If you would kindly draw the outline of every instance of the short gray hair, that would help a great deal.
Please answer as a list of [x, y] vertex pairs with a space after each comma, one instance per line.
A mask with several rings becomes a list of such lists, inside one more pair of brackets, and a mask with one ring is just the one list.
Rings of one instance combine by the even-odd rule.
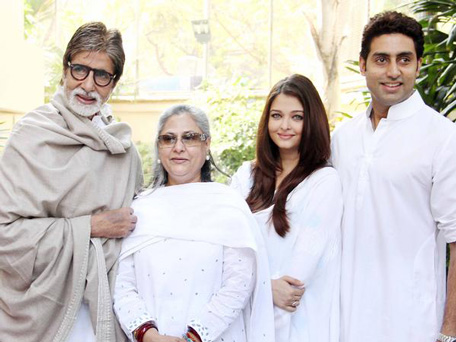
[[[68, 44], [63, 57], [63, 70], [65, 74], [68, 67], [68, 62], [71, 62], [73, 56], [83, 51], [104, 52], [109, 56], [114, 66], [114, 71], [115, 77], [113, 81], [115, 86], [122, 75], [125, 62], [125, 55], [122, 43], [122, 37], [120, 32], [116, 29], [112, 29], [108, 30], [102, 22], [89, 22], [79, 27], [73, 35]], [[63, 84], [63, 80], [62, 78], [61, 84]]]
[[[158, 162], [158, 137], [161, 133], [168, 119], [173, 116], [187, 114], [191, 116], [203, 134], [210, 138], [210, 126], [208, 117], [204, 111], [194, 106], [182, 104], [175, 105], [167, 109], [160, 115], [154, 143], [154, 148], [155, 156], [153, 162], [153, 178], [152, 187], [155, 188], [165, 185], [168, 180], [168, 175], [162, 164]], [[201, 182], [211, 182], [211, 167], [212, 157], [210, 160], [206, 160], [201, 169]]]

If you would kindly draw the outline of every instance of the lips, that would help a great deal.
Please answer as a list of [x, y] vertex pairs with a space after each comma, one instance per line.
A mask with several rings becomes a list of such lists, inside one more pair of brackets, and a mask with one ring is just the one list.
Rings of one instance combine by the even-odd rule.
[[400, 82], [384, 82], [380, 84], [388, 90], [395, 90], [399, 88], [403, 84]]
[[84, 104], [85, 104], [89, 105], [94, 103], [98, 100], [94, 99], [96, 98], [85, 96], [82, 94], [77, 94], [76, 96], [78, 100], [79, 101]]
[[283, 140], [288, 140], [294, 137], [294, 135], [290, 134], [282, 134], [278, 133], [278, 137]]
[[171, 158], [171, 161], [177, 164], [181, 164], [186, 162], [188, 160], [184, 158]]

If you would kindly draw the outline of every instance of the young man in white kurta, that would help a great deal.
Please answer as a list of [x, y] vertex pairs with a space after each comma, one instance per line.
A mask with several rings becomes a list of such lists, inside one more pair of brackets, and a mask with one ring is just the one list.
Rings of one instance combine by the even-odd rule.
[[367, 341], [434, 341], [442, 323], [443, 307], [445, 300], [445, 242], [456, 242], [456, 132], [456, 127], [448, 120], [425, 105], [417, 91], [409, 99], [390, 108], [388, 118], [382, 120], [374, 132], [369, 118], [370, 108], [337, 131], [333, 138], [333, 161], [343, 182], [345, 206], [343, 223], [342, 298], [344, 342]]
[[[332, 160], [341, 178], [344, 197], [343, 240], [341, 290], [341, 342], [368, 342], [403, 341], [435, 342], [440, 331], [447, 335], [454, 335], [454, 327], [449, 318], [453, 313], [454, 294], [450, 288], [446, 324], [442, 325], [445, 302], [445, 275], [446, 243], [456, 242], [456, 125], [425, 105], [418, 92], [413, 92], [413, 85], [421, 64], [420, 55], [416, 56], [413, 39], [401, 33], [388, 32], [373, 38], [367, 58], [360, 57], [360, 68], [367, 81], [373, 100], [367, 111], [341, 126], [333, 135]], [[454, 279], [454, 265], [449, 278]], [[392, 17], [397, 18], [393, 11]]]

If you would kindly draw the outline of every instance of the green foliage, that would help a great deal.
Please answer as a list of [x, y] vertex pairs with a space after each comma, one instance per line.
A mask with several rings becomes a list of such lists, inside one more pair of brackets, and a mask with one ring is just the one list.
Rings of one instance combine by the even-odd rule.
[[[211, 120], [211, 132], [212, 137], [211, 146], [212, 153], [218, 167], [229, 175], [232, 175], [244, 161], [255, 159], [255, 145], [258, 122], [261, 115], [264, 100], [263, 96], [254, 94], [251, 90], [251, 85], [246, 79], [238, 78], [227, 85], [205, 84], [200, 90], [198, 99], [196, 101], [198, 106], [205, 109]], [[227, 177], [220, 173], [215, 173], [216, 180], [220, 182], [227, 182]]]
[[272, 79], [279, 79], [294, 72], [301, 72], [312, 78], [319, 77], [317, 68], [309, 67], [308, 60], [313, 58], [314, 51], [304, 44], [308, 36], [308, 25], [295, 25], [304, 20], [303, 13], [311, 12], [314, 17], [314, 0], [283, 0], [274, 10], [272, 66], [268, 65], [269, 35], [269, 8], [263, 1], [213, 0], [206, 2], [199, 0], [174, 0], [160, 1], [140, 0], [132, 1], [116, 0], [84, 1], [50, 0], [24, 0], [24, 32], [27, 41], [41, 47], [45, 52], [45, 93], [48, 98], [54, 93], [62, 72], [62, 57], [65, 46], [77, 27], [88, 21], [102, 21], [110, 28], [118, 28], [122, 33], [125, 51], [127, 56], [123, 76], [114, 91], [114, 96], [135, 96], [141, 98], [154, 97], [157, 91], [168, 91], [193, 89], [194, 84], [198, 82], [206, 65], [203, 56], [204, 46], [195, 39], [191, 22], [204, 17], [204, 4], [209, 3], [211, 37], [207, 62], [208, 78], [228, 81], [232, 77], [247, 77], [253, 80], [255, 88], [269, 88], [269, 75], [266, 71], [270, 67]]
[[456, 0], [417, 0], [412, 3], [412, 10], [416, 13], [424, 14], [424, 18], [420, 22], [424, 28], [425, 38], [425, 51], [423, 59], [423, 65], [421, 69], [421, 75], [417, 81], [416, 87], [427, 104], [447, 117], [456, 110]]
[[55, 12], [56, 9], [55, 0], [24, 0], [24, 34], [27, 41], [41, 47], [44, 52], [44, 68], [45, 82], [44, 84], [45, 102], [48, 102], [55, 92], [61, 79], [63, 67], [62, 66], [62, 58], [66, 43], [60, 43], [59, 40], [64, 41], [63, 32], [66, 36], [73, 33], [76, 28], [80, 25], [80, 17], [76, 14], [72, 12], [62, 12], [61, 16], [58, 18]]
[[151, 144], [141, 142], [137, 142], [136, 147], [141, 157], [142, 164], [142, 168], [144, 175], [144, 186], [149, 186], [152, 180], [152, 173], [153, 175], [152, 164], [153, 159], [152, 156], [153, 151], [152, 153], [153, 148], [152, 148]]
[[[350, 101], [349, 105], [357, 110], [360, 110], [360, 108], [367, 108], [371, 100], [371, 94], [366, 86], [349, 92], [350, 94], [354, 94], [355, 96], [352, 101]], [[339, 111], [336, 114], [333, 119], [329, 121], [331, 132], [337, 123], [347, 118], [352, 118], [352, 115], [348, 113]], [[360, 73], [359, 66], [359, 61], [351, 60], [345, 61], [346, 67], [345, 65], [346, 69], [358, 74]]]

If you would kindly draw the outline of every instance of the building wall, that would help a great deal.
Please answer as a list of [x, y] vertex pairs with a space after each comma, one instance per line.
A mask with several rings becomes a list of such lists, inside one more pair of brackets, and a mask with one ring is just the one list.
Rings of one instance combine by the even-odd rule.
[[0, 74], [2, 78], [0, 84], [0, 122], [6, 121], [2, 128], [8, 128], [17, 120], [17, 116], [26, 112], [34, 108], [42, 103], [44, 95], [44, 60], [43, 51], [39, 48], [30, 44], [26, 43], [24, 38], [23, 1], [0, 1], [0, 46], [2, 46], [2, 52], [0, 55]]
[[175, 104], [184, 103], [189, 100], [186, 98], [172, 98], [170, 99], [140, 100], [134, 101], [116, 100], [112, 100], [109, 102], [113, 110], [114, 115], [118, 121], [122, 121], [127, 123], [132, 127], [133, 141], [136, 142], [152, 143], [159, 116], [165, 109]]

